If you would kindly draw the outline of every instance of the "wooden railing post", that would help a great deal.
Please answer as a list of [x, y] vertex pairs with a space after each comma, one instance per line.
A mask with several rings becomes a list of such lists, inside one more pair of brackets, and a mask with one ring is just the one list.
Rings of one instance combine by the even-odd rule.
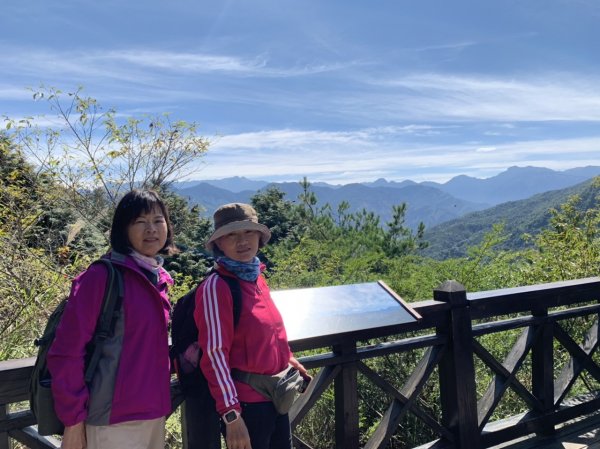
[[442, 409], [442, 422], [445, 427], [451, 430], [455, 437], [455, 447], [461, 449], [476, 449], [481, 447], [480, 434], [478, 423], [476, 388], [472, 339], [472, 325], [465, 287], [456, 281], [447, 281], [434, 290], [434, 300], [450, 303], [451, 307], [446, 323], [436, 329], [438, 333], [448, 335], [448, 347], [439, 365], [440, 385], [440, 397]]
[[[542, 323], [533, 327], [541, 331], [540, 336], [533, 345], [531, 350], [532, 364], [531, 377], [532, 375], [532, 393], [543, 404], [543, 413], [546, 414], [552, 413], [554, 409], [554, 371], [553, 334], [553, 323], [547, 320], [548, 314], [548, 309], [531, 311], [534, 317], [545, 319]], [[554, 426], [550, 423], [546, 423], [536, 432], [541, 435], [548, 436], [554, 433]]]
[[[4, 433], [0, 433], [0, 449], [11, 449], [12, 445], [10, 441], [9, 436], [7, 432], [2, 432]], [[0, 421], [2, 421], [6, 419], [8, 414], [7, 409], [8, 409], [8, 405], [4, 404], [0, 404]]]
[[[358, 404], [358, 387], [357, 378], [358, 370], [355, 362], [343, 363], [341, 371], [335, 379], [334, 383], [335, 403], [335, 445], [336, 449], [359, 449], [359, 427]], [[352, 341], [347, 341], [333, 347], [333, 352], [337, 355], [342, 355], [355, 354], [357, 349], [356, 342]]]

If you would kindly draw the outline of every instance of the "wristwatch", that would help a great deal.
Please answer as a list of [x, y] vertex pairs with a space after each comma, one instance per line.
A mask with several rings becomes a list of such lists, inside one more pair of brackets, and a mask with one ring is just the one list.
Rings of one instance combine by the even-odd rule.
[[224, 421], [227, 425], [232, 423], [239, 419], [241, 415], [237, 410], [233, 409], [222, 415], [223, 422]]

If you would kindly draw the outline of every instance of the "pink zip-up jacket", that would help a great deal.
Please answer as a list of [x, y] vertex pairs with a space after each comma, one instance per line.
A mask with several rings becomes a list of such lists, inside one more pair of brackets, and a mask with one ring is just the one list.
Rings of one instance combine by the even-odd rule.
[[235, 368], [248, 372], [263, 374], [275, 374], [286, 368], [292, 354], [289, 347], [283, 320], [271, 297], [269, 288], [263, 276], [259, 276], [256, 282], [250, 282], [239, 279], [242, 296], [240, 317], [237, 325], [234, 329], [233, 302], [229, 286], [220, 276], [235, 276], [219, 265], [218, 270], [219, 275], [211, 274], [197, 290], [194, 316], [199, 332], [199, 345], [202, 351], [200, 366], [208, 382], [210, 391], [216, 402], [217, 412], [222, 415], [233, 408], [241, 412], [240, 402], [263, 402], [269, 400], [244, 383], [232, 380], [231, 369]]
[[170, 392], [170, 367], [168, 341], [168, 328], [170, 305], [167, 295], [168, 286], [174, 284], [168, 273], [161, 268], [156, 287], [146, 276], [131, 257], [112, 252], [109, 256], [123, 275], [124, 293], [122, 312], [115, 327], [114, 335], [106, 340], [96, 374], [89, 388], [84, 381], [84, 360], [86, 345], [92, 338], [100, 311], [107, 278], [107, 269], [100, 264], [93, 265], [73, 280], [70, 297], [47, 357], [47, 364], [52, 377], [52, 389], [57, 415], [67, 427], [83, 421], [93, 425], [106, 425], [135, 420], [148, 420], [166, 416], [171, 411]]

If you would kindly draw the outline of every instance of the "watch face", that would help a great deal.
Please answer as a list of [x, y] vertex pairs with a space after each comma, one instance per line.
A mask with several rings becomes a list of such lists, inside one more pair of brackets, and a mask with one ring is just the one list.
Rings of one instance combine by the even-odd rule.
[[232, 410], [230, 411], [224, 415], [224, 419], [226, 423], [230, 423], [236, 420], [237, 419], [237, 415], [235, 411], [236, 410]]

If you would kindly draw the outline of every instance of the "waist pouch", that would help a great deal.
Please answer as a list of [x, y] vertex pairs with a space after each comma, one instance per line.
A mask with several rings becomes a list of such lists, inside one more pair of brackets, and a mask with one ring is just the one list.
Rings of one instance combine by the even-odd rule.
[[245, 372], [237, 369], [232, 369], [231, 375], [234, 379], [248, 384], [255, 390], [272, 401], [278, 413], [283, 415], [288, 413], [297, 395], [304, 386], [305, 381], [296, 368], [289, 366], [286, 369], [276, 374], [269, 375]]

